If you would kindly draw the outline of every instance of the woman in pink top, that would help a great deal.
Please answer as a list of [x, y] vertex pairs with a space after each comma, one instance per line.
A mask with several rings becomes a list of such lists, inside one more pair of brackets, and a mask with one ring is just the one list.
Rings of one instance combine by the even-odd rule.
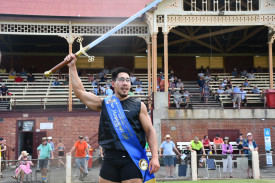
[[223, 168], [224, 176], [226, 179], [226, 173], [229, 173], [229, 177], [232, 178], [232, 158], [233, 148], [231, 144], [228, 142], [230, 142], [229, 137], [225, 137], [224, 140], [224, 144], [222, 144], [222, 151], [223, 157], [222, 155], [223, 163]]
[[12, 178], [17, 179], [18, 179], [20, 174], [21, 174], [21, 178], [20, 183], [23, 183], [24, 174], [28, 174], [32, 172], [31, 167], [30, 169], [31, 164], [32, 166], [34, 165], [31, 161], [27, 161], [28, 159], [28, 157], [27, 157], [29, 153], [25, 152], [27, 151], [22, 151], [20, 156], [19, 156], [18, 160], [22, 160], [22, 159], [24, 160], [20, 162], [19, 161], [20, 165], [15, 171], [16, 176], [11, 176]]

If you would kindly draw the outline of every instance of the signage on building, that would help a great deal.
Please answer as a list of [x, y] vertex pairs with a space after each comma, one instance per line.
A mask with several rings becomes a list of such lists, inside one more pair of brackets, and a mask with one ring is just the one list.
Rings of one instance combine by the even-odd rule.
[[45, 129], [53, 129], [53, 123], [40, 123], [40, 130]]
[[270, 153], [271, 147], [271, 139], [270, 130], [269, 128], [265, 128], [264, 131], [265, 148], [265, 149], [267, 153], [266, 154], [266, 158], [267, 166], [273, 166], [272, 155], [271, 151]]

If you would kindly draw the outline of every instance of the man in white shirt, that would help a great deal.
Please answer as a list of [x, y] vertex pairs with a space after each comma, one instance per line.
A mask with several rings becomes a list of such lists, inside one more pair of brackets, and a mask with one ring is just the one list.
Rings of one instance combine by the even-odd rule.
[[241, 95], [241, 99], [244, 103], [245, 108], [247, 105], [247, 94], [245, 90], [244, 92], [243, 86], [240, 91]]
[[143, 90], [141, 86], [139, 84], [135, 90], [137, 95], [141, 95], [143, 92]]
[[218, 94], [220, 94], [224, 93], [224, 89], [223, 91], [221, 84], [219, 87], [219, 89], [217, 89], [216, 93], [217, 93], [217, 98], [216, 96], [217, 100], [219, 100], [220, 96]]
[[176, 88], [180, 88], [185, 86], [184, 85], [181, 81], [181, 79], [178, 79], [178, 82]]
[[255, 77], [255, 75], [252, 69], [251, 72], [247, 74], [248, 79], [256, 78]]
[[132, 85], [136, 80], [136, 78], [133, 74], [132, 72], [130, 78]]

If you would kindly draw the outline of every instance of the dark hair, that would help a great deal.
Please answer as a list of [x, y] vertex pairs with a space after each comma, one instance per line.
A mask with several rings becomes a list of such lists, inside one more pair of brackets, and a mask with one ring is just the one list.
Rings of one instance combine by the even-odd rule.
[[112, 81], [115, 81], [117, 78], [119, 73], [124, 72], [128, 74], [130, 77], [130, 71], [127, 69], [123, 67], [119, 67], [115, 69], [114, 69], [112, 73]]
[[214, 135], [217, 137], [220, 137], [220, 135], [218, 134]]
[[207, 134], [206, 136], [205, 134], [204, 139], [209, 136]]

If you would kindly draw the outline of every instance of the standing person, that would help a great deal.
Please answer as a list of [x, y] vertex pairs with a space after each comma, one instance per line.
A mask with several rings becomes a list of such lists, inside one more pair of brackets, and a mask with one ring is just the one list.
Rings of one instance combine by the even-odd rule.
[[213, 145], [215, 153], [216, 155], [217, 153], [217, 149], [221, 149], [221, 145], [223, 144], [223, 140], [224, 139], [220, 138], [219, 134], [216, 134], [215, 138], [213, 140], [214, 145]]
[[[13, 176], [10, 176], [13, 178], [17, 180], [19, 177], [20, 174], [21, 176], [21, 178], [20, 183], [23, 183], [24, 175], [25, 174], [29, 174], [33, 171], [31, 169], [31, 165], [33, 166], [35, 165], [31, 162], [33, 161], [28, 161], [28, 155], [30, 154], [26, 152], [28, 151], [22, 151], [18, 159], [18, 160], [22, 162], [18, 162], [20, 163], [20, 166], [15, 170], [15, 174], [17, 175]], [[22, 160], [24, 161], [21, 161]]]
[[205, 83], [204, 78], [202, 75], [197, 82], [197, 85], [199, 89], [200, 96], [200, 100], [203, 101], [203, 97], [202, 99], [204, 85]]
[[[249, 178], [253, 179], [253, 175], [252, 162], [252, 151], [258, 151], [258, 146], [254, 140], [253, 141], [253, 137], [252, 133], [249, 132], [247, 135], [247, 139], [243, 141], [243, 144], [244, 154], [247, 154], [248, 162], [248, 167], [247, 172], [248, 178]], [[250, 168], [251, 170], [251, 172], [252, 176], [249, 176], [250, 172]]]
[[[6, 149], [5, 140], [4, 139], [0, 137], [0, 156], [1, 160], [4, 160], [4, 154], [7, 148]], [[1, 165], [0, 178], [4, 178], [2, 174], [3, 165]]]
[[206, 104], [207, 103], [210, 95], [210, 90], [209, 81], [207, 82], [206, 83], [203, 87], [204, 100]]
[[224, 144], [222, 144], [222, 151], [223, 157], [222, 155], [223, 162], [223, 166], [224, 178], [227, 178], [226, 173], [229, 173], [229, 177], [232, 178], [233, 178], [232, 175], [232, 158], [233, 148], [231, 144], [228, 142], [230, 142], [229, 137], [225, 137], [224, 140]]
[[78, 141], [76, 141], [73, 147], [69, 153], [67, 154], [73, 154], [71, 153], [75, 151], [75, 155], [76, 159], [75, 160], [77, 168], [80, 170], [80, 175], [79, 180], [83, 181], [83, 180], [88, 174], [88, 172], [85, 172], [86, 166], [86, 154], [90, 153], [89, 152], [88, 146], [86, 141], [84, 141], [84, 138], [81, 134]]
[[[158, 171], [159, 167], [158, 154], [157, 150], [158, 148], [156, 134], [144, 103], [137, 99], [128, 96], [129, 90], [131, 87], [129, 71], [121, 66], [112, 71], [112, 85], [116, 94], [112, 98], [108, 97], [104, 100], [89, 92], [86, 92], [80, 79], [77, 74], [76, 65], [76, 58], [74, 54], [71, 54], [64, 59], [68, 62], [71, 77], [71, 81], [75, 95], [87, 106], [92, 109], [97, 111], [101, 111], [98, 140], [100, 145], [105, 149], [104, 160], [100, 172], [99, 183], [129, 181], [141, 183], [143, 178], [142, 173], [138, 167], [140, 167], [144, 170], [146, 170], [145, 175], [146, 175], [145, 180], [155, 180], [152, 174]], [[133, 136], [129, 135], [128, 131], [122, 136], [117, 127], [113, 125], [114, 121], [112, 115], [113, 109], [110, 108], [110, 104], [121, 109], [119, 118], [123, 115], [126, 123], [121, 124], [121, 119], [116, 121], [120, 125], [128, 124], [129, 130], [134, 131]], [[152, 159], [148, 165], [146, 159], [138, 159], [130, 153], [133, 148], [143, 156], [146, 153], [143, 151], [146, 141], [146, 136], [152, 153]], [[132, 139], [127, 141], [122, 138], [125, 137]], [[125, 171], [132, 169], [126, 173]]]
[[47, 182], [47, 171], [49, 160], [48, 160], [51, 156], [51, 159], [54, 159], [53, 152], [50, 144], [47, 143], [47, 139], [48, 138], [44, 137], [42, 139], [42, 144], [37, 148], [38, 154], [39, 163], [39, 167], [41, 170], [42, 181], [40, 182]]
[[236, 139], [237, 148], [239, 149], [239, 154], [243, 154], [242, 153], [243, 145], [242, 147], [243, 143], [244, 139], [243, 140], [243, 135], [241, 134], [240, 133], [239, 138]]
[[241, 93], [241, 92], [240, 88], [237, 86], [235, 86], [233, 90], [234, 96], [232, 102], [233, 102], [233, 106], [234, 110], [236, 106], [235, 107], [236, 101], [238, 103], [238, 107], [240, 110], [241, 100], [242, 97], [240, 93]]
[[56, 149], [58, 150], [58, 156], [59, 160], [58, 158], [58, 164], [57, 168], [59, 168], [61, 164], [65, 166], [65, 164], [62, 160], [63, 156], [64, 156], [65, 146], [62, 142], [62, 140], [60, 139], [58, 144], [57, 145]]
[[[191, 141], [190, 146], [189, 146], [191, 151], [196, 151], [197, 153], [197, 155], [201, 154], [206, 155], [204, 147], [201, 141], [198, 140], [200, 139], [196, 136], [195, 135], [194, 140]], [[197, 156], [197, 168], [198, 166], [202, 167], [204, 165], [200, 164], [203, 162], [203, 155], [202, 157], [198, 156]], [[198, 169], [197, 170], [198, 172]]]
[[[55, 149], [54, 146], [54, 141], [53, 143], [52, 138], [50, 135], [48, 138], [47, 136], [48, 144], [51, 146], [52, 150], [53, 154]], [[51, 160], [49, 160], [49, 167], [51, 164]]]
[[85, 158], [86, 162], [86, 166], [84, 172], [87, 172], [88, 174], [88, 165], [89, 159], [87, 157], [91, 157], [90, 156], [89, 152], [90, 154], [91, 145], [87, 142], [89, 142], [89, 138], [87, 135], [84, 139], [87, 143], [88, 149], [88, 153], [86, 154], [86, 160]]
[[[173, 178], [174, 158], [173, 155], [174, 155], [174, 151], [177, 152], [178, 155], [182, 155], [181, 154], [177, 149], [173, 141], [171, 141], [171, 136], [167, 134], [165, 138], [166, 140], [161, 144], [160, 149], [160, 155], [161, 157], [163, 156], [164, 165], [166, 166], [166, 178]], [[163, 153], [161, 153], [162, 152], [163, 150]]]
[[208, 153], [212, 154], [212, 147], [210, 143], [210, 141], [208, 137], [208, 135], [205, 135], [203, 139], [202, 140], [203, 146], [205, 150], [206, 154], [210, 154]]

